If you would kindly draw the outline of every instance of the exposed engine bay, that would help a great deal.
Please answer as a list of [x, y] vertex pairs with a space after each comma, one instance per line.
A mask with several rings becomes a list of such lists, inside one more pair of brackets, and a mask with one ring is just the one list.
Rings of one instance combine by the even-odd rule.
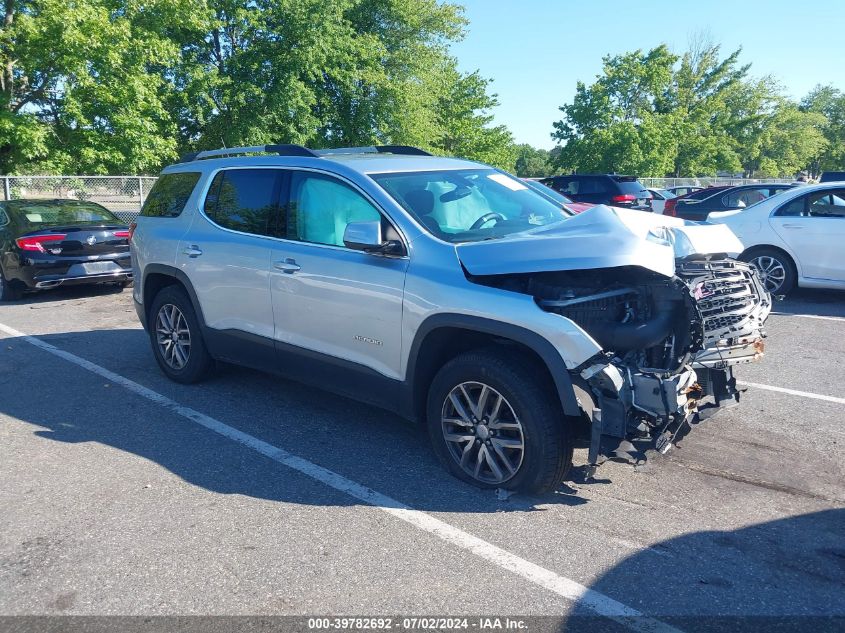
[[602, 351], [570, 373], [581, 408], [590, 423], [590, 472], [605, 460], [615, 458], [639, 463], [649, 448], [665, 452], [699, 422], [722, 407], [738, 403], [740, 397], [732, 366], [760, 359], [764, 349], [764, 323], [771, 309], [771, 299], [752, 268], [746, 263], [722, 256], [712, 257], [697, 255], [676, 260], [675, 275], [670, 277], [637, 266], [474, 277], [474, 281], [533, 296], [540, 308], [572, 320], [598, 343]]

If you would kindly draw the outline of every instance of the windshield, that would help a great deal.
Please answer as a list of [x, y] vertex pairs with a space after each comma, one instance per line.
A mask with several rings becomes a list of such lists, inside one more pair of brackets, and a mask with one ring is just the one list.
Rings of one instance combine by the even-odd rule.
[[12, 201], [7, 204], [9, 209], [18, 217], [20, 222], [29, 227], [38, 228], [43, 226], [72, 225], [84, 225], [123, 224], [120, 220], [105, 208], [95, 203], [71, 201], [53, 201], [16, 203]]
[[560, 203], [561, 205], [568, 204], [572, 204], [574, 201], [555, 190], [537, 181], [526, 179], [521, 180], [529, 187], [541, 195], [551, 199], [556, 202]]
[[496, 170], [482, 169], [371, 174], [374, 180], [433, 235], [450, 242], [463, 242], [499, 238], [537, 227], [560, 222], [570, 217], [562, 208], [534, 191], [519, 180]]

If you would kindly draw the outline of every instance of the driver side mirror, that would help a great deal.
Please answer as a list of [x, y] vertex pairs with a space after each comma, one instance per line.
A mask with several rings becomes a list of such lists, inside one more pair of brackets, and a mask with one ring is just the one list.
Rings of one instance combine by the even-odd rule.
[[382, 223], [378, 221], [366, 221], [364, 222], [351, 222], [346, 225], [343, 236], [343, 243], [348, 248], [374, 254], [390, 256], [399, 256], [404, 255], [404, 248], [400, 239], [384, 239], [382, 233]]

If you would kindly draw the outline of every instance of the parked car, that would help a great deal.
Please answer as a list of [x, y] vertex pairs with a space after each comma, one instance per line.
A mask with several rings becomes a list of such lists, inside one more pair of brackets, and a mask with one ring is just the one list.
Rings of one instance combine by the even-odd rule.
[[667, 200], [673, 199], [677, 197], [676, 195], [669, 191], [664, 189], [648, 189], [648, 191], [652, 197], [652, 207], [654, 212], [657, 213], [662, 214]]
[[819, 181], [820, 183], [837, 182], [845, 182], [845, 171], [826, 171], [821, 174]]
[[376, 405], [426, 424], [436, 453], [449, 472], [475, 485], [537, 492], [556, 488], [569, 468], [576, 437], [590, 437], [590, 469], [611, 457], [638, 459], [648, 446], [665, 451], [688, 429], [703, 401], [715, 407], [738, 400], [732, 366], [759, 358], [770, 298], [749, 265], [691, 245], [710, 244], [720, 252], [742, 246], [726, 226], [685, 224], [679, 220], [600, 205], [573, 217], [516, 178], [477, 162], [432, 156], [419, 149], [399, 146], [324, 150], [280, 145], [204, 151], [165, 169], [149, 195], [130, 239], [136, 275], [134, 303], [161, 371], [175, 382], [194, 383], [208, 374], [216, 359], [266, 370]]
[[133, 280], [128, 241], [129, 227], [107, 209], [93, 202], [59, 199], [47, 200], [19, 199], [0, 203], [0, 301], [16, 300], [24, 289], [50, 289], [62, 285], [87, 284], [108, 282], [128, 286]]
[[734, 211], [710, 213], [708, 222], [722, 223], [730, 227], [743, 243], [744, 249], [739, 258], [755, 266], [770, 293], [780, 295], [786, 294], [796, 286], [815, 288], [832, 288], [845, 289], [845, 196], [845, 181], [824, 184], [807, 185], [789, 190], [744, 209]]
[[695, 221], [705, 221], [710, 212], [738, 209], [750, 206], [769, 197], [796, 186], [795, 184], [752, 184], [729, 187], [702, 199], [688, 198], [679, 199], [674, 206], [674, 216]]
[[706, 187], [699, 186], [677, 186], [675, 187], [669, 187], [664, 190], [671, 192], [676, 197], [686, 196], [687, 194], [694, 193], [700, 191]]
[[705, 188], [679, 196], [675, 198], [665, 201], [663, 215], [675, 216], [675, 206], [682, 200], [701, 200], [709, 197], [718, 192], [727, 190], [730, 186], [716, 186]]
[[612, 174], [572, 174], [544, 178], [541, 182], [566, 196], [576, 202], [608, 205], [651, 212], [651, 196], [635, 176], [628, 176]]
[[555, 203], [560, 205], [563, 209], [572, 214], [579, 213], [595, 205], [584, 203], [576, 203], [562, 194], [534, 179], [525, 178], [521, 181], [534, 191]]

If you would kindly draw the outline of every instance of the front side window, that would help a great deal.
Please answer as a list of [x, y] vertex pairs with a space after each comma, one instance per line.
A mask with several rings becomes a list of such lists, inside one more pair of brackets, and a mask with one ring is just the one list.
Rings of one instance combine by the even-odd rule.
[[201, 175], [199, 172], [180, 172], [161, 175], [148, 195], [141, 211], [141, 216], [162, 217], [177, 217], [181, 214]]
[[534, 191], [515, 178], [492, 169], [463, 169], [459, 170], [371, 174], [373, 179], [433, 235], [450, 242], [475, 241], [500, 237], [563, 221], [570, 216], [557, 205]]
[[343, 238], [346, 227], [350, 222], [382, 222], [382, 217], [379, 211], [360, 193], [348, 185], [332, 177], [312, 172], [294, 172], [291, 179], [291, 200], [288, 233], [290, 239], [327, 245], [344, 246]]
[[282, 171], [274, 169], [230, 169], [218, 173], [213, 180], [206, 197], [204, 208], [205, 214], [215, 223], [222, 227], [250, 234], [280, 237], [284, 237], [279, 204], [282, 181]]

